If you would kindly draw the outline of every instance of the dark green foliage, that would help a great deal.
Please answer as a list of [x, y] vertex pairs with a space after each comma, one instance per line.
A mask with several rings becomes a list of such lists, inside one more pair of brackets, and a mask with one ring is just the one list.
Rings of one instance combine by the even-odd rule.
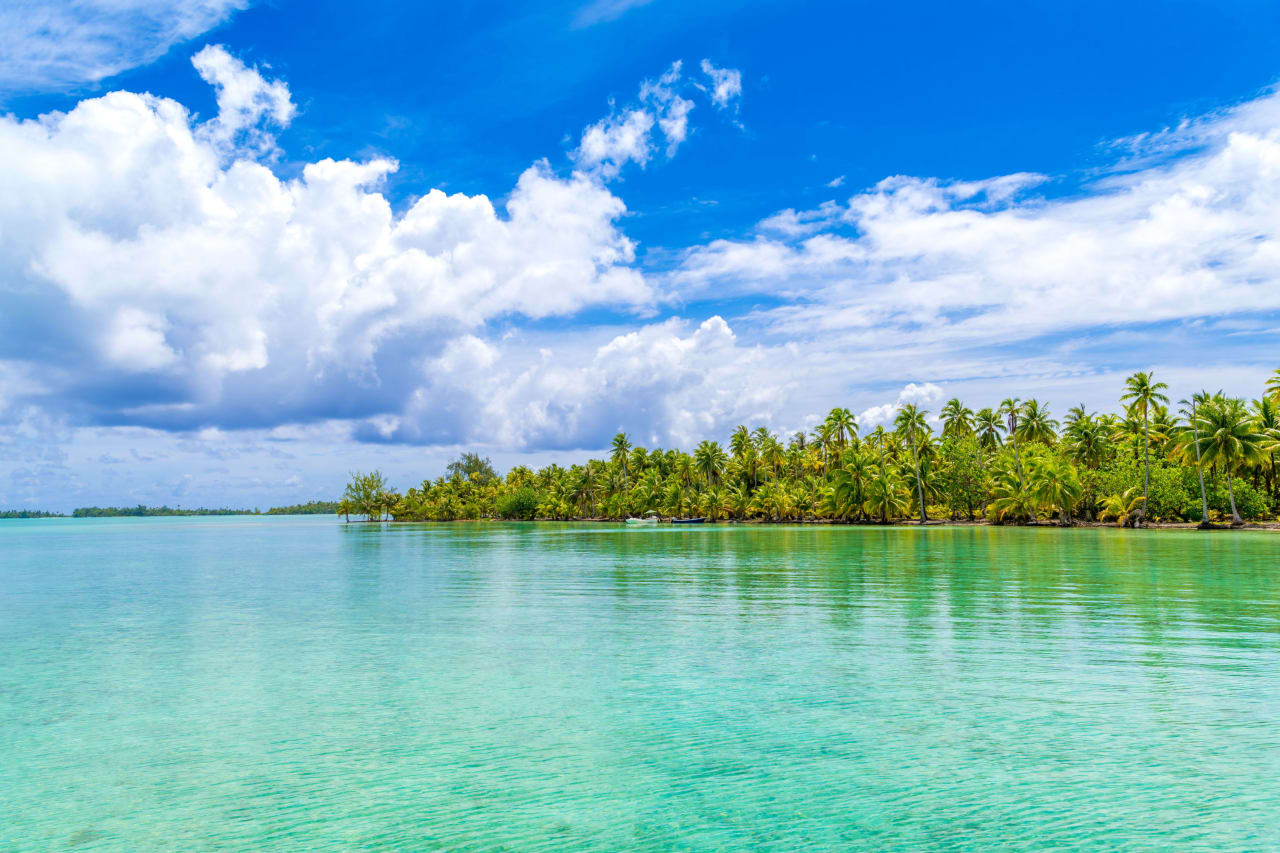
[[[1194, 471], [1173, 464], [1164, 459], [1153, 458], [1151, 463], [1148, 517], [1151, 521], [1196, 520], [1200, 514], [1198, 486]], [[1135, 487], [1140, 493], [1143, 485], [1143, 463], [1129, 456], [1124, 454], [1111, 462], [1108, 467], [1099, 472], [1099, 495], [1117, 495]]]
[[59, 518], [66, 517], [64, 514], [44, 511], [28, 510], [8, 510], [0, 511], [0, 519], [25, 519], [48, 518]]
[[351, 482], [346, 486], [340, 507], [335, 510], [365, 515], [370, 521], [378, 521], [396, 505], [400, 498], [391, 488], [380, 470], [369, 473], [353, 472]]
[[500, 518], [522, 520], [530, 520], [534, 518], [539, 504], [538, 494], [531, 488], [523, 487], [500, 497], [497, 502], [497, 513]]
[[335, 501], [323, 501], [317, 500], [302, 504], [271, 508], [264, 514], [273, 515], [301, 515], [324, 514], [332, 515], [338, 512], [339, 502]]
[[463, 454], [448, 464], [446, 471], [446, 476], [451, 479], [456, 477], [473, 480], [481, 484], [485, 484], [497, 478], [497, 474], [489, 458], [481, 457], [478, 453], [468, 452]]
[[149, 507], [139, 505], [135, 507], [82, 507], [74, 510], [72, 516], [77, 518], [94, 517], [154, 517], [177, 516], [217, 516], [258, 514], [258, 510], [221, 508], [217, 509], [202, 508], [190, 509], [171, 508], [167, 506]]
[[[1246, 480], [1237, 478], [1232, 481], [1236, 506], [1241, 517], [1245, 519], [1261, 519], [1270, 516], [1266, 495]], [[1230, 497], [1225, 477], [1206, 478], [1206, 492], [1211, 513], [1216, 510], [1225, 519], [1229, 519], [1231, 515]], [[1196, 517], [1200, 514], [1197, 498]]]
[[937, 472], [934, 483], [939, 498], [952, 518], [971, 518], [982, 513], [986, 503], [989, 489], [989, 478], [984, 468], [985, 463], [977, 440], [972, 434], [961, 437], [947, 436], [939, 447]]

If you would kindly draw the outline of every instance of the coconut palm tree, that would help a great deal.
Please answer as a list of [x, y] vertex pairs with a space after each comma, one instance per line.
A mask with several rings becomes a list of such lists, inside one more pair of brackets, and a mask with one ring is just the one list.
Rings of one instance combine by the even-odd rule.
[[847, 440], [856, 435], [857, 427], [856, 419], [848, 408], [833, 408], [823, 423], [830, 429], [841, 452], [845, 449]]
[[1217, 465], [1226, 474], [1233, 525], [1240, 525], [1243, 521], [1238, 512], [1234, 497], [1233, 474], [1246, 465], [1259, 463], [1271, 445], [1270, 439], [1258, 431], [1242, 399], [1226, 398], [1218, 396], [1198, 408], [1196, 427], [1199, 436], [1196, 440], [1202, 464]]
[[930, 431], [926, 420], [927, 412], [920, 410], [913, 404], [904, 404], [898, 412], [895, 418], [895, 429], [905, 437], [912, 451], [915, 473], [921, 525], [927, 521], [927, 514], [924, 501], [919, 458], [917, 447], [918, 441]]
[[1276, 368], [1266, 384], [1266, 393], [1275, 403], [1280, 404], [1280, 368]]
[[1136, 411], [1141, 413], [1143, 421], [1144, 447], [1144, 473], [1142, 519], [1144, 523], [1147, 516], [1150, 473], [1150, 460], [1149, 455], [1150, 437], [1148, 412], [1154, 403], [1169, 403], [1168, 397], [1162, 393], [1169, 386], [1162, 382], [1153, 382], [1151, 373], [1140, 371], [1133, 374], [1126, 379], [1126, 390], [1120, 400], [1131, 402]]
[[867, 484], [866, 509], [870, 515], [879, 515], [881, 523], [888, 523], [891, 517], [905, 514], [909, 509], [909, 501], [906, 496], [906, 486], [900, 475], [892, 469], [882, 467], [879, 473]]
[[1057, 435], [1058, 422], [1051, 418], [1047, 406], [1042, 406], [1037, 399], [1031, 398], [1022, 405], [1020, 422], [1018, 426], [1018, 437], [1027, 442], [1037, 441], [1050, 446], [1056, 441]]
[[1075, 421], [1065, 432], [1064, 448], [1069, 456], [1076, 463], [1095, 470], [1105, 458], [1109, 445], [1109, 436], [1106, 427], [1090, 415], [1086, 414]]
[[620, 467], [622, 475], [622, 484], [623, 492], [627, 492], [627, 473], [628, 455], [631, 449], [631, 444], [627, 435], [623, 432], [619, 432], [614, 437], [611, 445], [613, 462]]
[[1069, 409], [1063, 423], [1064, 432], [1069, 433], [1079, 423], [1087, 419], [1092, 419], [1093, 416], [1088, 412], [1084, 404], [1079, 404]]
[[1195, 465], [1197, 472], [1202, 502], [1202, 511], [1201, 528], [1210, 526], [1207, 498], [1202, 464], [1197, 417], [1198, 408], [1210, 399], [1207, 392], [1201, 391], [1186, 399], [1179, 401], [1184, 408], [1180, 411], [1188, 422], [1188, 428], [1195, 455]]
[[1051, 456], [1039, 457], [1030, 467], [1031, 493], [1043, 507], [1058, 510], [1061, 524], [1065, 526], [1071, 524], [1071, 510], [1081, 499], [1083, 491], [1077, 472], [1069, 463]]
[[1268, 493], [1275, 496], [1277, 484], [1277, 470], [1276, 447], [1280, 442], [1280, 404], [1275, 403], [1267, 396], [1252, 402], [1251, 406], [1256, 430], [1267, 438], [1271, 449], [1266, 450], [1262, 466], [1262, 474], [1266, 484]]
[[988, 407], [979, 410], [975, 416], [975, 430], [980, 446], [989, 451], [996, 449], [1002, 445], [1002, 432], [1004, 427], [999, 413]]
[[1023, 480], [1018, 441], [1018, 422], [1021, 406], [1020, 398], [1007, 398], [1000, 404], [999, 412], [1007, 418], [1008, 435], [1012, 438], [1016, 474], [1019, 492], [1023, 490]]
[[722, 473], [728, 461], [728, 457], [718, 443], [710, 440], [704, 440], [697, 446], [693, 457], [698, 471], [702, 474], [709, 486], [718, 484]]
[[1113, 518], [1117, 520], [1117, 526], [1132, 526], [1139, 517], [1137, 510], [1142, 501], [1142, 496], [1137, 493], [1136, 485], [1119, 495], [1110, 495], [1104, 498], [1099, 515], [1099, 520], [1107, 520]]
[[940, 412], [943, 423], [943, 435], [959, 438], [974, 434], [974, 413], [957, 398], [953, 398], [946, 403]]

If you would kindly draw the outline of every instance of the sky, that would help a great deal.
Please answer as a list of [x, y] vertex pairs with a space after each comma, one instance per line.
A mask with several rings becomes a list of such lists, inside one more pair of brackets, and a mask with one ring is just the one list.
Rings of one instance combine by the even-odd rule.
[[954, 396], [976, 409], [1012, 396], [1114, 412], [1126, 374], [1151, 369], [1177, 399], [1203, 388], [1256, 398], [1280, 356], [1280, 7], [1272, 2], [698, 2], [651, 0], [458, 4], [271, 0], [16, 0], [0, 8], [0, 509], [96, 505], [269, 506], [337, 496], [351, 471], [381, 468], [400, 489], [438, 475], [462, 449], [490, 455], [500, 467], [580, 462], [622, 430], [645, 447], [688, 447], [745, 423], [788, 435], [845, 406], [870, 430], [908, 401], [934, 412]]

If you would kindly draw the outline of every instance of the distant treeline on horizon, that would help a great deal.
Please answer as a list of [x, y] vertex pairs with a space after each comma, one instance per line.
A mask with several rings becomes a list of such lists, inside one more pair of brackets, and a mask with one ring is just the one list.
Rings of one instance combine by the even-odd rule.
[[263, 515], [285, 515], [336, 514], [338, 505], [337, 501], [312, 501], [307, 503], [271, 508], [264, 512], [259, 509], [204, 508], [184, 509], [165, 506], [149, 507], [142, 505], [131, 507], [78, 507], [70, 514], [32, 510], [0, 510], [0, 519], [63, 518], [138, 517], [194, 516]]

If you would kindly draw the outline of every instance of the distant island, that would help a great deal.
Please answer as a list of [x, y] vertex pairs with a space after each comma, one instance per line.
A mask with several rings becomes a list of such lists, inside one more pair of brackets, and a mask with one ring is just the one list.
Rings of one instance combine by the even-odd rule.
[[74, 509], [70, 516], [62, 513], [33, 510], [0, 510], [0, 519], [77, 518], [203, 516], [266, 515], [332, 515], [338, 513], [339, 501], [312, 501], [307, 503], [270, 508], [264, 512], [257, 508], [249, 509], [221, 508], [196, 508], [188, 509], [165, 506], [151, 507], [140, 505], [129, 507], [82, 507]]

